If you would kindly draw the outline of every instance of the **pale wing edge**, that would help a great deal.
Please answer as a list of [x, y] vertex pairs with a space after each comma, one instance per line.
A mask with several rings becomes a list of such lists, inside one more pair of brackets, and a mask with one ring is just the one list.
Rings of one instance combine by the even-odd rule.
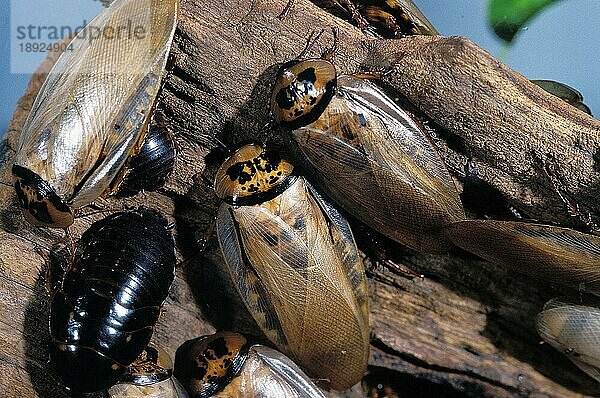
[[312, 398], [325, 398], [322, 392], [313, 384], [305, 373], [292, 361], [288, 357], [277, 351], [268, 347], [260, 345], [254, 345], [251, 349], [255, 351], [258, 358], [263, 362], [275, 373], [281, 378], [294, 387], [295, 392], [297, 392], [299, 397]]
[[[237, 226], [229, 205], [224, 204], [218, 209], [217, 224], [217, 235], [220, 246], [227, 268], [236, 288], [248, 310], [268, 337], [278, 345], [287, 346], [288, 342], [278, 317], [274, 306], [271, 301], [266, 288], [256, 272], [255, 272], [245, 256], [241, 238], [237, 230]], [[256, 281], [253, 285], [249, 280], [249, 274]], [[265, 317], [261, 320], [260, 314]]]

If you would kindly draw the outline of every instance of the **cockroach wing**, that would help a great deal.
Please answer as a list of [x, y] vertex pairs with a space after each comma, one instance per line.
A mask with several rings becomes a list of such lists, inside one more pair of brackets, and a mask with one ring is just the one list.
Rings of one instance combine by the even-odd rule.
[[541, 337], [553, 347], [568, 356], [571, 361], [593, 378], [600, 382], [600, 299], [587, 299], [583, 302], [578, 298], [555, 298], [546, 303], [542, 312], [536, 316], [536, 327]]
[[[299, 367], [283, 354], [275, 350], [265, 346], [260, 345], [256, 345], [251, 348], [249, 360], [260, 361], [267, 365], [271, 371], [287, 384], [293, 387], [293, 395], [285, 395], [288, 396], [302, 398], [315, 398], [324, 397], [322, 393], [312, 382]], [[267, 397], [277, 395], [264, 395]], [[250, 365], [251, 361], [246, 363]]]
[[550, 80], [531, 80], [531, 82], [543, 89], [545, 91], [561, 99], [582, 111], [592, 116], [592, 113], [590, 109], [583, 101], [584, 100], [582, 94], [577, 90], [566, 84]]
[[[433, 25], [415, 4], [412, 0], [395, 0], [400, 6], [400, 8], [403, 8], [410, 18], [415, 24], [419, 30], [419, 34], [430, 35], [437, 35], [439, 34]], [[393, 4], [395, 1], [391, 1], [387, 4]]]
[[288, 343], [277, 315], [273, 304], [264, 284], [246, 258], [241, 243], [241, 238], [237, 224], [233, 214], [234, 208], [224, 203], [219, 207], [216, 224], [216, 231], [222, 254], [234, 283], [247, 308], [260, 326], [267, 337], [279, 347], [286, 347]]
[[[237, 224], [241, 248], [255, 274], [264, 286], [264, 290], [273, 306], [274, 315], [279, 321], [288, 343], [288, 347], [279, 347], [304, 367], [312, 376], [329, 379], [333, 388], [342, 389], [349, 388], [361, 379], [366, 367], [369, 339], [368, 320], [364, 319], [361, 307], [357, 301], [352, 284], [348, 278], [348, 266], [341, 265], [341, 257], [332, 241], [326, 219], [301, 178], [277, 198], [258, 206], [248, 206], [230, 209]], [[238, 287], [245, 302], [252, 301]], [[262, 314], [254, 317], [260, 325]]]
[[369, 317], [368, 294], [367, 280], [363, 263], [357, 248], [351, 228], [347, 221], [339, 212], [339, 211], [326, 200], [308, 183], [306, 183], [313, 197], [322, 209], [323, 213], [328, 220], [332, 240], [338, 252], [341, 256], [341, 264], [345, 267], [348, 278], [353, 288], [354, 294], [361, 309], [365, 325], [369, 326]]
[[293, 131], [292, 135], [304, 155], [305, 165], [321, 190], [352, 214], [373, 228], [393, 239], [414, 249], [425, 252], [444, 252], [451, 246], [443, 234], [442, 227], [448, 223], [464, 218], [464, 212], [453, 181], [442, 160], [426, 136], [410, 117], [390, 100], [384, 93], [369, 82], [348, 76], [343, 76], [338, 79], [338, 92], [319, 119], [314, 123]]
[[218, 398], [239, 398], [251, 396], [257, 398], [285, 397], [290, 398], [324, 398], [323, 394], [304, 373], [301, 369], [282, 353], [268, 347], [260, 345], [255, 345], [250, 348], [246, 362], [240, 374], [221, 392], [214, 396]]
[[583, 291], [600, 295], [600, 237], [565, 228], [524, 222], [481, 220], [463, 220], [447, 227], [447, 234], [456, 245], [491, 262], [537, 278], [565, 285]]
[[89, 204], [108, 188], [139, 140], [145, 123], [158, 91], [175, 29], [178, 0], [117, 0], [85, 27], [72, 41], [69, 48], [59, 59], [49, 74], [24, 125], [16, 158], [16, 164], [34, 171], [54, 188], [59, 197], [75, 208]]

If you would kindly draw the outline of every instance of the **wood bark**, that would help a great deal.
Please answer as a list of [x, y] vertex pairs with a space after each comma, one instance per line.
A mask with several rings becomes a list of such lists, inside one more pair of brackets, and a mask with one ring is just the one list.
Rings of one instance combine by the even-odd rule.
[[[200, 175], [211, 177], [219, 157], [218, 140], [234, 148], [236, 143], [265, 138], [270, 117], [268, 104], [273, 77], [281, 63], [299, 55], [312, 31], [336, 25], [340, 39], [334, 62], [340, 73], [386, 68], [394, 71], [385, 78], [385, 88], [402, 100], [411, 100], [430, 120], [434, 141], [465, 194], [477, 180], [474, 196], [492, 193], [511, 207], [531, 217], [570, 226], [578, 222], [569, 215], [555, 185], [584, 211], [600, 217], [600, 123], [542, 91], [464, 38], [420, 37], [383, 41], [368, 40], [360, 31], [306, 1], [297, 0], [285, 19], [278, 18], [287, 1], [183, 0], [168, 74], [158, 103], [174, 133], [179, 149], [175, 172], [165, 188], [157, 193], [143, 193], [129, 199], [108, 198], [100, 204], [103, 210], [83, 209], [70, 231], [76, 239], [92, 222], [113, 211], [144, 205], [161, 210], [174, 224], [180, 260], [187, 260], [178, 273], [153, 338], [173, 354], [181, 342], [222, 328], [260, 335], [221, 269], [222, 261], [213, 237], [204, 253], [198, 255], [196, 242], [204, 234], [215, 213], [218, 203]], [[532, 320], [548, 299], [571, 291], [532, 280], [478, 259], [457, 249], [447, 255], [424, 255], [406, 250], [368, 231], [354, 219], [360, 246], [368, 253], [384, 249], [387, 258], [426, 277], [413, 279], [393, 272], [376, 261], [369, 261], [372, 343], [369, 372], [365, 382], [389, 384], [402, 396], [533, 396], [562, 397], [600, 395], [600, 387], [557, 352], [539, 342]], [[63, 231], [29, 227], [24, 221], [11, 187], [0, 185], [0, 391], [4, 397], [58, 397], [67, 396], [47, 366], [48, 316], [49, 301], [44, 288], [44, 271], [47, 254], [68, 244]], [[21, 128], [44, 77], [57, 55], [51, 55], [34, 77], [19, 103], [5, 140], [0, 143], [0, 181], [10, 182], [10, 168]], [[309, 54], [316, 57], [333, 42], [328, 29]], [[362, 396], [360, 386], [345, 396]], [[481, 209], [466, 208], [472, 216], [481, 215]]]

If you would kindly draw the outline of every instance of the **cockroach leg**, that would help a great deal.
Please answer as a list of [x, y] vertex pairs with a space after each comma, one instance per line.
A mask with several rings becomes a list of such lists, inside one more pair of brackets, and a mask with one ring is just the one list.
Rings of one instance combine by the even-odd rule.
[[[167, 73], [167, 75], [172, 75], [175, 68], [176, 59], [175, 54], [171, 52], [167, 57], [167, 61], [165, 66], [165, 70]], [[161, 88], [163, 87], [165, 79], [161, 83]]]
[[199, 250], [200, 253], [203, 253], [207, 249], [210, 239], [213, 235], [216, 227], [216, 216], [211, 222], [205, 232], [201, 235], [200, 239], [197, 239], [197, 243]]
[[404, 266], [402, 266], [386, 258], [381, 259], [383, 260], [375, 260], [381, 262], [394, 272], [403, 276], [409, 279], [420, 278], [422, 281], [425, 277], [424, 274], [418, 273]]
[[196, 238], [196, 244], [197, 246], [189, 256], [176, 265], [176, 268], [182, 268], [186, 266], [195, 258], [199, 255], [203, 254], [206, 250], [208, 246], [211, 237], [214, 233], [216, 226], [216, 216], [211, 222], [205, 232], [201, 234], [199, 238]]
[[92, 211], [88, 213], [83, 213], [77, 212], [79, 213], [78, 215], [74, 217], [74, 219], [78, 219], [87, 217], [92, 216], [98, 214], [106, 215], [107, 209], [100, 209], [96, 211]]
[[306, 57], [306, 55], [310, 50], [316, 43], [320, 38], [324, 32], [325, 30], [326, 29], [322, 29], [318, 32], [320, 33], [315, 33], [315, 31], [311, 32], [311, 33], [307, 39], [306, 45], [302, 51], [295, 59], [302, 59]]
[[40, 247], [35, 244], [34, 250], [42, 259], [44, 263], [42, 273], [44, 276], [45, 284], [45, 288], [48, 295], [52, 297], [54, 290], [54, 282], [52, 278], [52, 264], [47, 251]]
[[209, 241], [215, 230], [216, 226], [216, 218], [213, 219], [204, 233], [201, 234], [199, 238], [196, 238], [196, 243], [197, 247], [192, 251], [192, 253], [177, 264], [176, 263], [176, 268], [183, 268], [192, 262], [193, 258], [194, 259], [205, 252], [208, 246]]
[[386, 19], [386, 26], [394, 32], [394, 37], [397, 38], [401, 38], [404, 36], [403, 35], [397, 23], [396, 18], [391, 15], [388, 15]]
[[212, 190], [214, 187], [214, 182], [201, 172], [193, 176], [192, 178], [196, 184], [196, 182], [201, 182], [207, 187]]
[[565, 205], [570, 216], [576, 218], [588, 227], [594, 235], [600, 235], [600, 226], [593, 221], [592, 218], [591, 213], [582, 211], [578, 203], [570, 197], [570, 195], [565, 191], [557, 177], [553, 174], [548, 165], [542, 162], [543, 166], [542, 168], [545, 174], [552, 184], [554, 190]]
[[93, 202], [86, 206], [94, 210], [106, 210], [109, 206], [108, 202], [105, 198], [99, 197]]
[[268, 142], [271, 141], [272, 136], [275, 131], [276, 126], [274, 121], [272, 119], [264, 125], [261, 130], [259, 134], [259, 135], [263, 135], [264, 133], [264, 137], [261, 142], [262, 142], [263, 147], [266, 147]]
[[295, 2], [295, 0], [289, 0], [285, 7], [282, 11], [278, 16], [277, 18], [280, 20], [281, 20], [285, 19], [288, 15]]
[[218, 147], [227, 154], [229, 155], [232, 152], [230, 148], [223, 142], [220, 139], [216, 137], [215, 136], [214, 140]]
[[376, 237], [370, 232], [363, 229], [365, 239], [361, 239], [365, 245], [364, 250], [368, 251], [363, 254], [363, 261], [365, 264], [365, 268], [367, 268], [367, 263], [371, 263], [373, 268], [380, 265], [389, 269], [393, 272], [409, 279], [419, 278], [424, 279], [424, 275], [416, 272], [389, 259], [385, 250], [380, 247], [380, 243]]
[[337, 53], [338, 39], [339, 30], [336, 26], [331, 26], [333, 37], [333, 45], [322, 54], [321, 58], [325, 60], [333, 63], [334, 61], [336, 51]]
[[[70, 231], [70, 227], [68, 227], [64, 229], [65, 233], [65, 238], [66, 238], [68, 242], [69, 252], [69, 264], [72, 264], [74, 260], [75, 255], [77, 246], [75, 241]], [[68, 269], [64, 271], [67, 273]]]
[[47, 294], [52, 298], [55, 292], [61, 288], [64, 277], [69, 267], [71, 259], [66, 257], [64, 251], [69, 249], [62, 249], [58, 251], [54, 251], [35, 245], [34, 250], [42, 259], [44, 263], [43, 269], [40, 271], [44, 278], [44, 283]]
[[372, 33], [370, 29], [370, 24], [359, 11], [357, 6], [349, 0], [340, 0], [335, 3], [340, 4], [341, 8], [345, 10], [355, 22], [357, 26], [361, 31], [366, 32]]
[[354, 73], [350, 76], [352, 76], [359, 79], [374, 80], [381, 80], [385, 77], [389, 75], [393, 72], [393, 69], [389, 68], [391, 69], [381, 70], [363, 71]]

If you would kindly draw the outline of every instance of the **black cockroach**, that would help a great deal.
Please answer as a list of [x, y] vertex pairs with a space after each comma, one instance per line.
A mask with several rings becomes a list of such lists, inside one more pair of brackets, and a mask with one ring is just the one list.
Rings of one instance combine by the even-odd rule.
[[143, 208], [137, 211], [117, 213], [95, 223], [82, 235], [73, 258], [60, 285], [53, 291], [50, 320], [50, 365], [60, 377], [67, 388], [73, 392], [84, 393], [104, 390], [115, 384], [125, 373], [128, 367], [147, 346], [174, 277], [176, 264], [174, 240], [163, 217], [154, 211]]

